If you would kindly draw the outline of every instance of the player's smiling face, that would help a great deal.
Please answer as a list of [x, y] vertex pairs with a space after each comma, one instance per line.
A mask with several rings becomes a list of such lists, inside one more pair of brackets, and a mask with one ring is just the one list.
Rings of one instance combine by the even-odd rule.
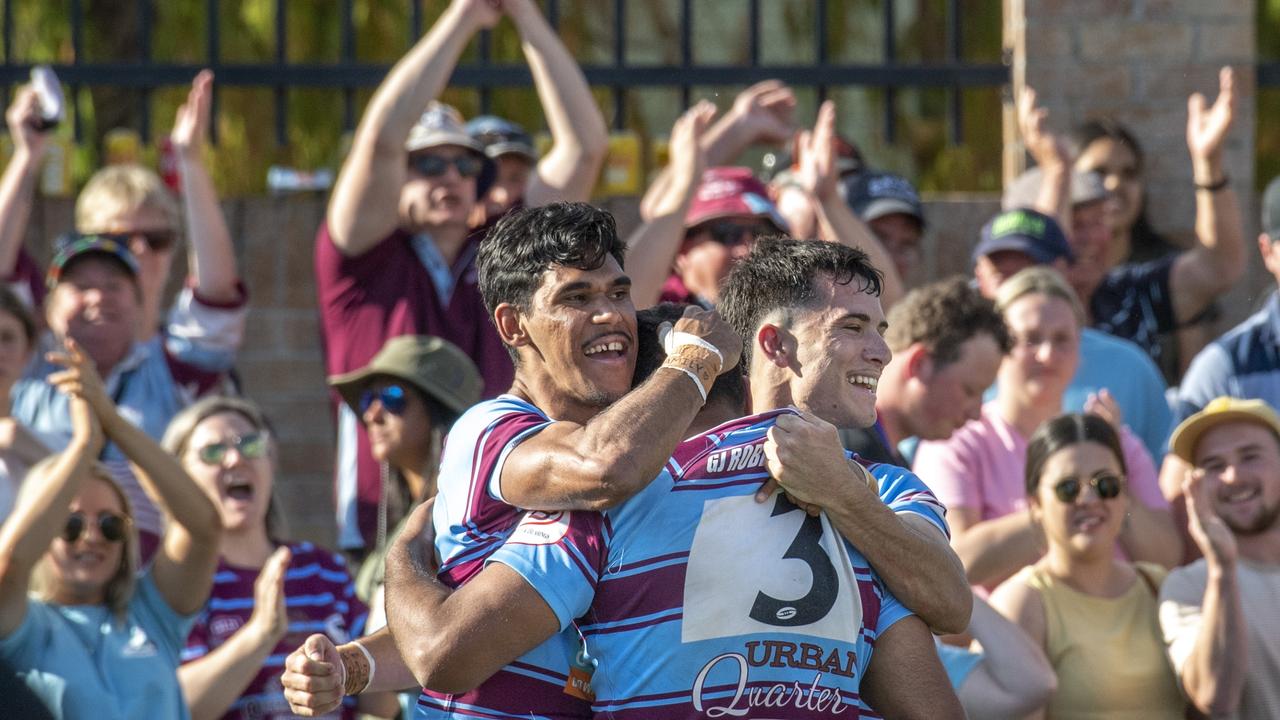
[[534, 294], [529, 312], [522, 313], [521, 322], [527, 334], [528, 348], [522, 349], [521, 363], [537, 365], [529, 369], [541, 374], [555, 392], [581, 406], [602, 409], [623, 396], [630, 390], [636, 355], [636, 322], [630, 282], [613, 256], [607, 256], [603, 265], [592, 271], [556, 265], [545, 272], [542, 284]]
[[880, 376], [892, 354], [883, 336], [887, 326], [879, 297], [864, 291], [858, 277], [848, 284], [836, 284], [828, 277], [818, 277], [815, 281], [819, 296], [812, 308], [793, 311], [791, 329], [796, 341], [795, 357], [790, 379], [792, 403], [840, 427], [870, 427], [875, 421], [876, 390]]

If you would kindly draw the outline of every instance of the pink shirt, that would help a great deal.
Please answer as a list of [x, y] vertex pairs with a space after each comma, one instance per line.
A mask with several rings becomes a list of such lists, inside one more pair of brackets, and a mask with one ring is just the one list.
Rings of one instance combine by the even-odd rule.
[[[992, 520], [1027, 508], [1025, 470], [1027, 439], [1000, 417], [995, 401], [984, 404], [980, 419], [969, 422], [945, 441], [921, 441], [915, 454], [913, 470], [948, 508], [962, 507], [979, 510], [981, 521]], [[1168, 509], [1168, 504], [1159, 489], [1157, 472], [1151, 457], [1139, 439], [1126, 428], [1121, 431], [1121, 442], [1132, 495], [1152, 509]]]

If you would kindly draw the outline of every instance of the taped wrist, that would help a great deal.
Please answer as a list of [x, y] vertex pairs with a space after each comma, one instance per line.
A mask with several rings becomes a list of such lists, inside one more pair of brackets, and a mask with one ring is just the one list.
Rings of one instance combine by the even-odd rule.
[[367, 649], [357, 642], [353, 642], [339, 647], [338, 651], [344, 671], [343, 691], [345, 695], [357, 695], [365, 690], [371, 683], [376, 665], [375, 661]]
[[693, 380], [704, 402], [710, 388], [721, 369], [722, 361], [718, 352], [694, 344], [678, 346], [674, 352], [669, 353], [662, 366], [682, 371]]

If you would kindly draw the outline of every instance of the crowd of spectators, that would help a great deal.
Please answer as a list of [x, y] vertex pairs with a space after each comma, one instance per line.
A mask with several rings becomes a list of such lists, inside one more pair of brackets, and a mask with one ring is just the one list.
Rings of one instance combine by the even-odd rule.
[[[1183, 118], [1194, 182], [1195, 242], [1183, 249], [1157, 234], [1146, 216], [1141, 143], [1116, 117], [1059, 129], [1028, 87], [1016, 98], [1018, 136], [1035, 166], [1015, 180], [972, 245], [971, 274], [918, 285], [923, 234], [948, 220], [928, 210], [909, 179], [874, 167], [837, 129], [837, 105], [824, 101], [810, 124], [797, 118], [795, 93], [776, 79], [746, 87], [722, 114], [707, 100], [692, 105], [671, 126], [670, 159], [639, 200], [640, 223], [620, 236], [611, 216], [587, 205], [609, 145], [606, 124], [579, 67], [532, 0], [457, 0], [390, 71], [367, 104], [313, 242], [320, 338], [334, 416], [335, 549], [292, 539], [274, 486], [280, 462], [271, 420], [238, 388], [233, 371], [252, 304], [203, 154], [209, 133], [213, 73], [200, 72], [172, 124], [179, 190], [140, 165], [110, 165], [92, 175], [75, 202], [75, 229], [40, 254], [23, 246], [47, 139], [33, 89], [17, 89], [5, 117], [15, 150], [0, 180], [0, 641], [0, 717], [267, 718], [329, 712], [341, 717], [470, 717], [469, 710], [587, 717], [591, 675], [607, 690], [633, 686], [596, 653], [602, 632], [585, 614], [619, 606], [615, 596], [513, 585], [500, 568], [555, 565], [540, 542], [564, 514], [601, 511], [609, 542], [648, 537], [627, 521], [637, 513], [685, 512], [654, 493], [660, 483], [699, 483], [688, 442], [768, 436], [752, 478], [759, 503], [781, 489], [773, 515], [796, 509], [822, 519], [809, 526], [844, 539], [850, 581], [880, 615], [856, 651], [867, 702], [886, 716], [913, 716], [925, 701], [983, 718], [1280, 717], [1280, 377], [1280, 299], [1273, 293], [1258, 312], [1215, 340], [1206, 334], [1250, 262], [1239, 203], [1221, 157], [1235, 120], [1235, 74], [1224, 67], [1213, 102], [1194, 94]], [[524, 127], [492, 115], [467, 120], [439, 99], [472, 36], [503, 21], [515, 25], [553, 141], [541, 155]], [[576, 659], [563, 698], [522, 691], [520, 666], [553, 647]], [[1280, 281], [1280, 178], [1262, 196], [1261, 264]], [[750, 146], [782, 147], [788, 162], [771, 177], [736, 163]], [[618, 551], [585, 541], [573, 561], [633, 573]], [[185, 242], [188, 264], [178, 296], [163, 307], [175, 251]], [[904, 697], [891, 674], [913, 671], [919, 698]], [[685, 637], [709, 622], [688, 606]], [[862, 392], [855, 413], [834, 398]]]

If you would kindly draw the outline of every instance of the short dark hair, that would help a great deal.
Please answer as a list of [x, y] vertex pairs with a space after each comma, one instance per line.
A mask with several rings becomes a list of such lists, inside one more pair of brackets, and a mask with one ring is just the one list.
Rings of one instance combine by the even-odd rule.
[[540, 284], [544, 272], [555, 265], [591, 270], [601, 267], [610, 255], [623, 266], [625, 245], [618, 236], [614, 219], [610, 213], [585, 203], [556, 202], [548, 205], [517, 209], [504, 216], [480, 243], [477, 262], [479, 286], [487, 310], [491, 318], [497, 306], [506, 302], [525, 309]]
[[1007, 354], [1013, 346], [1005, 321], [993, 302], [983, 296], [962, 276], [955, 276], [920, 287], [911, 291], [890, 309], [887, 317], [889, 325], [885, 338], [892, 352], [898, 352], [920, 342], [938, 363], [945, 365], [958, 360], [963, 343], [981, 334], [991, 335], [1002, 354]]
[[1049, 457], [1062, 448], [1086, 442], [1095, 442], [1108, 448], [1116, 459], [1122, 472], [1127, 475], [1127, 467], [1119, 435], [1110, 423], [1097, 415], [1086, 413], [1072, 413], [1058, 416], [1042, 424], [1028, 441], [1025, 475], [1028, 498], [1036, 494], [1046, 461]]
[[819, 297], [816, 282], [820, 275], [829, 278], [837, 285], [846, 285], [858, 281], [861, 290], [877, 296], [881, 293], [881, 272], [873, 266], [865, 252], [836, 243], [817, 240], [799, 240], [778, 236], [763, 238], [757, 242], [750, 255], [736, 264], [722, 285], [718, 310], [730, 325], [741, 334], [744, 344], [742, 362], [745, 366], [749, 359], [755, 331], [762, 320], [775, 310], [807, 307]]
[[0, 311], [6, 312], [13, 316], [21, 325], [27, 341], [28, 351], [34, 349], [37, 339], [38, 330], [32, 311], [24, 301], [8, 286], [0, 285]]
[[[681, 318], [688, 305], [675, 303], [663, 303], [637, 312], [637, 355], [635, 371], [633, 377], [633, 387], [638, 386], [660, 367], [667, 357], [658, 339], [658, 328], [664, 322], [674, 323]], [[706, 405], [722, 402], [726, 407], [731, 406], [740, 414], [746, 411], [746, 388], [740, 365], [718, 376], [708, 392]]]

